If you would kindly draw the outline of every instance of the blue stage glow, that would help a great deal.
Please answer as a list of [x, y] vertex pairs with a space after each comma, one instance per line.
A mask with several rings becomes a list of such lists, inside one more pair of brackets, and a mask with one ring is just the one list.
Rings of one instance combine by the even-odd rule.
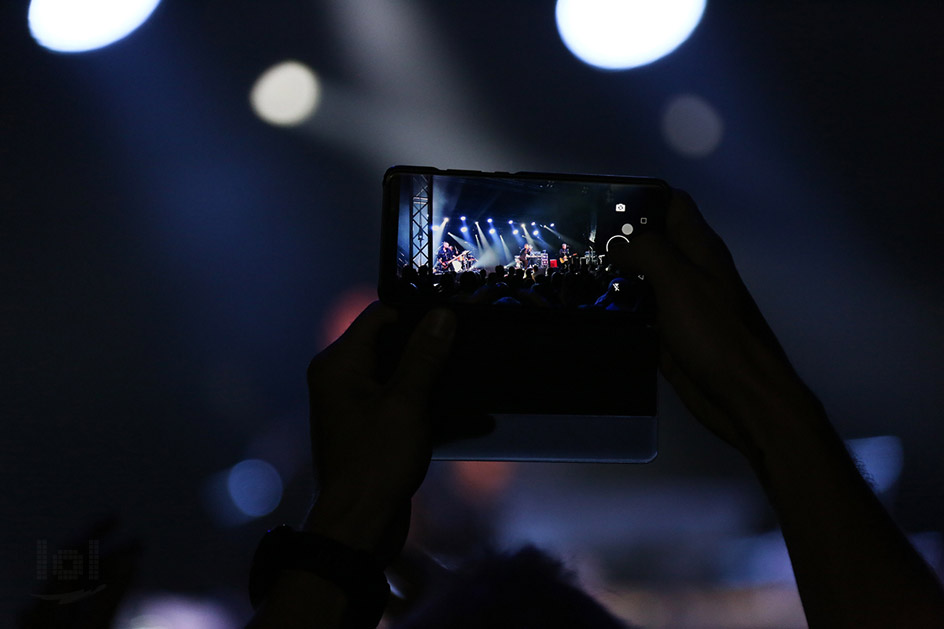
[[707, 0], [636, 0], [631, 2], [624, 0], [558, 0], [556, 8], [557, 27], [563, 42], [578, 59], [592, 66], [610, 70], [628, 69], [645, 65], [657, 60], [672, 52], [688, 38], [700, 22]]
[[230, 470], [227, 477], [227, 488], [234, 505], [244, 514], [251, 517], [260, 517], [270, 513], [280, 504], [283, 488], [282, 481], [277, 471], [271, 464], [259, 459], [247, 459], [233, 466]]
[[126, 37], [145, 22], [159, 4], [160, 0], [32, 0], [28, 12], [28, 25], [33, 38], [42, 46], [53, 51], [70, 53], [83, 52], [101, 48]]
[[849, 440], [845, 444], [863, 468], [875, 490], [879, 492], [887, 491], [896, 483], [902, 471], [904, 454], [901, 440], [896, 436], [887, 435]]

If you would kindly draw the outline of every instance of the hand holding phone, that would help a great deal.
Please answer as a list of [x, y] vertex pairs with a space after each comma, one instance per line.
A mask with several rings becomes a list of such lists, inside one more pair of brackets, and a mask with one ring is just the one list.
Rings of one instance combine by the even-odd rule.
[[661, 180], [632, 177], [538, 173], [485, 173], [396, 166], [385, 174], [380, 298], [414, 319], [431, 306], [447, 306], [458, 315], [458, 328], [453, 352], [435, 388], [434, 401], [443, 429], [449, 426], [455, 411], [496, 416], [495, 432], [479, 440], [457, 442], [435, 450], [440, 458], [644, 461], [655, 456], [656, 375], [657, 341], [653, 326], [656, 304], [644, 277], [613, 264], [607, 251], [616, 242], [626, 242], [646, 231], [662, 229], [669, 187]]

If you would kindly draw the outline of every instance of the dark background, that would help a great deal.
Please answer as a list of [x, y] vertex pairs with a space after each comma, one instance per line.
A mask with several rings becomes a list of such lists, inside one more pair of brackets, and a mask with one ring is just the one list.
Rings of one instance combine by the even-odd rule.
[[[21, 608], [41, 586], [34, 578], [36, 541], [64, 546], [107, 513], [119, 514], [117, 538], [140, 539], [145, 545], [136, 592], [168, 591], [220, 601], [239, 620], [248, 612], [241, 591], [252, 549], [265, 527], [302, 517], [309, 488], [304, 367], [376, 286], [382, 170], [395, 162], [462, 168], [655, 175], [689, 191], [730, 246], [746, 281], [801, 373], [821, 397], [844, 438], [896, 435], [904, 451], [902, 476], [884, 498], [906, 531], [917, 534], [939, 569], [943, 515], [944, 302], [938, 244], [944, 232], [940, 180], [944, 143], [944, 49], [940, 35], [944, 6], [938, 2], [710, 2], [699, 28], [676, 52], [648, 66], [624, 72], [598, 71], [573, 58], [556, 33], [552, 2], [272, 2], [165, 0], [137, 33], [104, 49], [70, 56], [39, 48], [27, 31], [25, 2], [5, 2], [0, 9], [0, 259], [2, 263], [2, 541], [4, 610]], [[691, 419], [664, 385], [660, 457], [648, 466], [517, 466], [494, 505], [500, 539], [530, 538], [567, 551], [589, 548], [598, 573], [611, 580], [715, 588], [743, 558], [728, 541], [770, 533], [773, 523], [747, 467]], [[288, 57], [308, 63], [325, 83], [324, 107], [301, 129], [274, 128], [254, 116], [248, 92], [263, 70]], [[207, 502], [208, 479], [246, 457], [265, 458], [277, 466], [287, 487], [281, 506], [270, 517], [225, 526]], [[692, 93], [710, 102], [725, 124], [718, 150], [701, 159], [678, 155], [661, 136], [660, 117], [671, 97]], [[441, 464], [431, 474], [448, 488], [451, 471]], [[551, 387], [554, 381], [539, 377], [529, 387]]]

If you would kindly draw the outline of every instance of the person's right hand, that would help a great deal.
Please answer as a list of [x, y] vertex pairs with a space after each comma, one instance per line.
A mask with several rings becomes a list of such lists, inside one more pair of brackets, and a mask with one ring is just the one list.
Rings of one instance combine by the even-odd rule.
[[611, 248], [609, 255], [622, 270], [638, 269], [651, 281], [658, 304], [662, 345], [661, 370], [694, 415], [705, 425], [747, 456], [778, 516], [809, 627], [941, 627], [944, 616], [944, 591], [936, 576], [891, 519], [855, 465], [816, 397], [800, 380], [743, 283], [723, 242], [707, 225], [689, 196], [676, 190], [669, 205], [666, 232], [640, 234], [630, 244]]
[[759, 456], [773, 411], [807, 411], [819, 408], [819, 403], [799, 378], [745, 286], [724, 243], [705, 221], [687, 193], [675, 190], [667, 210], [665, 234], [650, 231], [635, 237], [630, 245], [616, 240], [609, 253], [619, 268], [642, 272], [651, 283], [658, 303], [658, 320], [662, 344], [660, 368], [688, 408], [702, 423], [753, 461]]

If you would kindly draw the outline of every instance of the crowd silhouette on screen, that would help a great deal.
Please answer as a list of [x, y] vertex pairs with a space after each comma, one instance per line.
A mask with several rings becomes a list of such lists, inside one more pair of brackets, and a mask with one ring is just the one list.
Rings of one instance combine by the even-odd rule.
[[542, 268], [534, 266], [527, 268], [506, 267], [500, 264], [490, 268], [481, 267], [457, 272], [432, 273], [428, 266], [401, 268], [398, 283], [398, 294], [403, 301], [432, 302], [475, 305], [490, 305], [527, 308], [559, 308], [568, 309], [587, 308], [650, 313], [654, 304], [649, 287], [635, 275], [622, 273], [612, 265], [576, 259], [557, 268]]

